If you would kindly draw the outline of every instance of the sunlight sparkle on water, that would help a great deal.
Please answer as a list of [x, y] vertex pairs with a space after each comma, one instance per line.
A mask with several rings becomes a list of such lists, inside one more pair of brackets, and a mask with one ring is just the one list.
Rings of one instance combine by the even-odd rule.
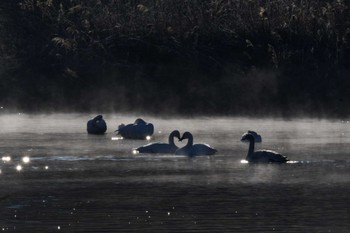
[[241, 160], [240, 163], [244, 164], [248, 164], [249, 162], [246, 160]]
[[112, 141], [123, 140], [123, 137], [119, 136], [115, 137], [112, 137], [111, 139]]
[[29, 163], [30, 162], [30, 158], [27, 156], [26, 156], [22, 158], [22, 161], [25, 163]]
[[135, 155], [139, 153], [139, 151], [135, 149], [134, 150], [133, 148], [132, 153]]
[[17, 165], [16, 168], [17, 171], [21, 171], [22, 170], [22, 166], [21, 165]]
[[11, 161], [11, 157], [9, 156], [3, 156], [2, 159], [2, 161], [7, 162]]
[[146, 140], [149, 140], [147, 141], [151, 140], [151, 136], [146, 136]]

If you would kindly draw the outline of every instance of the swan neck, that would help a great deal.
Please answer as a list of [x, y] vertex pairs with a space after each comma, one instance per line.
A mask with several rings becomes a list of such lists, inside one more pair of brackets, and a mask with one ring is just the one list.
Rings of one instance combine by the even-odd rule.
[[188, 140], [186, 147], [187, 146], [192, 146], [193, 144], [193, 137], [190, 133], [190, 136], [189, 134], [187, 138]]
[[168, 140], [169, 144], [171, 145], [175, 145], [174, 140], [175, 135], [174, 134], [170, 134]]
[[254, 151], [255, 141], [254, 140], [250, 140], [249, 144], [249, 148], [247, 156], [248, 159], [252, 154], [253, 156]]

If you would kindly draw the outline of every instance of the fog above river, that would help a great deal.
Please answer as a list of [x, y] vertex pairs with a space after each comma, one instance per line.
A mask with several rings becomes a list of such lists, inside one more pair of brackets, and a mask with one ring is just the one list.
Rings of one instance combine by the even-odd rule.
[[[2, 146], [11, 147], [10, 143], [19, 143], [18, 140], [30, 138], [33, 141], [21, 142], [29, 147], [35, 142], [58, 135], [63, 141], [55, 140], [55, 147], [69, 150], [74, 154], [85, 153], [79, 148], [85, 148], [86, 153], [98, 152], [93, 148], [98, 148], [112, 152], [119, 149], [117, 145], [121, 142], [111, 140], [116, 136], [115, 132], [119, 124], [133, 123], [135, 119], [141, 117], [146, 121], [154, 124], [155, 132], [150, 142], [166, 142], [170, 132], [176, 129], [182, 133], [189, 131], [194, 135], [194, 143], [207, 143], [218, 150], [218, 155], [231, 155], [237, 152], [245, 154], [248, 145], [240, 141], [241, 135], [248, 130], [254, 130], [262, 135], [263, 143], [257, 144], [257, 148], [272, 149], [285, 154], [292, 160], [306, 160], [313, 159], [316, 155], [321, 158], [338, 159], [347, 157], [347, 149], [350, 142], [350, 125], [348, 121], [336, 120], [301, 119], [285, 120], [281, 119], [230, 117], [162, 118], [149, 116], [114, 114], [105, 114], [104, 118], [107, 124], [107, 131], [105, 135], [99, 136], [88, 135], [86, 131], [86, 122], [97, 114], [2, 114], [0, 118], [1, 130], [0, 134]], [[124, 140], [123, 146], [130, 148], [148, 143], [147, 141], [137, 140]], [[79, 143], [67, 143], [66, 136], [72, 139], [80, 139]], [[94, 145], [93, 141], [101, 142]], [[17, 136], [11, 140], [12, 135]], [[340, 155], [335, 158], [333, 154]], [[92, 151], [86, 150], [91, 147]], [[175, 142], [180, 146], [180, 142]]]

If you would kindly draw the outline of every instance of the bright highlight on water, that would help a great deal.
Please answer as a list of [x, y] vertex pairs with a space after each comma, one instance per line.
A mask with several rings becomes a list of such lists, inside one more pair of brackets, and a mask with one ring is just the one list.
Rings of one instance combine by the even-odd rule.
[[17, 165], [16, 168], [17, 171], [21, 171], [22, 170], [22, 166], [21, 165]]
[[3, 156], [2, 159], [2, 161], [7, 162], [11, 161], [11, 157], [9, 156]]
[[22, 158], [22, 161], [25, 163], [29, 163], [30, 162], [30, 158], [27, 156], [26, 156]]

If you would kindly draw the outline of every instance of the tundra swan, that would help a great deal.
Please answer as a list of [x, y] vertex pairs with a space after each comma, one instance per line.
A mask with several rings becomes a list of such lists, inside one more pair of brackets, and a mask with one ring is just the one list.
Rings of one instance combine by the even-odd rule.
[[106, 122], [104, 120], [102, 115], [97, 115], [96, 117], [92, 119], [87, 122], [87, 132], [90, 134], [104, 134], [106, 132], [107, 128]]
[[284, 163], [288, 161], [287, 157], [284, 156], [274, 151], [268, 150], [264, 150], [254, 151], [255, 139], [254, 135], [250, 133], [249, 134], [249, 130], [248, 133], [243, 134], [241, 140], [243, 142], [249, 142], [249, 149], [246, 158], [247, 161], [251, 163]]
[[146, 123], [143, 119], [139, 118], [134, 122], [135, 123], [125, 125], [123, 124], [119, 125], [117, 131], [116, 129], [117, 134], [121, 135], [123, 138], [130, 139], [146, 139], [148, 135], [149, 136], [153, 135], [154, 131], [154, 125], [150, 123]]
[[193, 137], [191, 133], [186, 131], [180, 139], [180, 141], [181, 141], [185, 139], [189, 139], [188, 140], [187, 144], [183, 147], [176, 150], [175, 154], [180, 155], [196, 156], [201, 155], [214, 155], [217, 151], [217, 150], [206, 144], [193, 144]]
[[175, 130], [171, 132], [168, 139], [168, 143], [163, 143], [159, 142], [155, 143], [151, 143], [140, 147], [134, 150], [140, 153], [154, 153], [171, 154], [175, 153], [175, 151], [179, 148], [175, 145], [174, 140], [175, 137], [179, 139], [180, 141], [180, 132], [177, 130]]

